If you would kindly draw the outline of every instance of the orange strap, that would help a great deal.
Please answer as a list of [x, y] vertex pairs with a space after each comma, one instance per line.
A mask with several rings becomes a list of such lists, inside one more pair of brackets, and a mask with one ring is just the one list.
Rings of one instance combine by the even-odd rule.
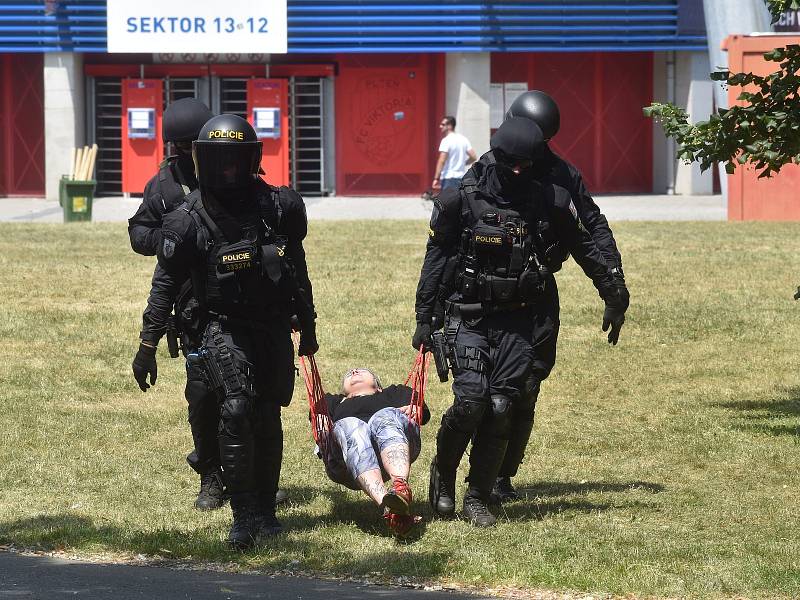
[[312, 429], [312, 434], [323, 458], [328, 455], [330, 433], [332, 429], [332, 423], [324, 396], [324, 389], [314, 355], [300, 357], [300, 363], [303, 373], [309, 405], [310, 418]]
[[427, 383], [427, 371], [430, 358], [430, 353], [426, 351], [425, 346], [421, 346], [414, 363], [405, 383], [406, 386], [411, 382], [412, 393], [411, 404], [414, 408], [414, 417], [417, 424], [421, 426], [422, 422], [424, 405], [424, 395]]

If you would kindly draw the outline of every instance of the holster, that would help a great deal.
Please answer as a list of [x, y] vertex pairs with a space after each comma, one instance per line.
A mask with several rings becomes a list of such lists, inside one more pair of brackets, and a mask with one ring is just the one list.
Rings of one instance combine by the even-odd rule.
[[213, 340], [216, 351], [206, 347], [200, 348], [199, 355], [203, 362], [210, 386], [214, 390], [221, 401], [230, 396], [237, 394], [243, 394], [247, 397], [252, 397], [254, 391], [248, 378], [249, 372], [243, 374], [237, 367], [236, 362], [225, 342], [218, 324], [213, 322], [209, 327], [209, 332]]
[[444, 333], [441, 331], [436, 331], [431, 334], [432, 348], [432, 352], [438, 376], [441, 382], [447, 382], [450, 368], [448, 358], [449, 352]]
[[485, 367], [478, 348], [457, 345], [456, 340], [462, 319], [460, 315], [453, 312], [454, 306], [456, 310], [464, 306], [476, 306], [474, 305], [461, 305], [451, 302], [447, 302], [449, 319], [448, 317], [444, 330], [444, 339], [447, 349], [447, 355], [454, 370], [458, 369], [475, 371], [480, 373], [485, 371]]

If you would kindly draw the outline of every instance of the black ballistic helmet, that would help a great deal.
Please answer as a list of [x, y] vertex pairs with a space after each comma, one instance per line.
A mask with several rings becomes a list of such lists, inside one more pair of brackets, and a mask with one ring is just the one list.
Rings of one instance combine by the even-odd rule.
[[172, 103], [164, 110], [162, 125], [162, 137], [164, 142], [190, 142], [196, 139], [203, 125], [214, 115], [205, 104], [195, 98], [183, 98]]
[[197, 140], [193, 142], [193, 155], [199, 186], [206, 187], [228, 189], [245, 187], [254, 181], [258, 176], [262, 152], [262, 142], [258, 140], [254, 128], [244, 119], [234, 114], [223, 114], [212, 118], [205, 123], [200, 131]]
[[524, 93], [514, 100], [506, 114], [505, 119], [513, 117], [523, 117], [534, 121], [541, 129], [545, 140], [549, 140], [558, 133], [560, 126], [560, 112], [557, 104], [548, 94], [537, 90], [532, 90]]
[[492, 136], [490, 140], [490, 146], [496, 159], [499, 163], [510, 164], [516, 161], [536, 161], [541, 155], [544, 145], [544, 138], [543, 133], [539, 126], [532, 120], [520, 117], [511, 117], [506, 119]]

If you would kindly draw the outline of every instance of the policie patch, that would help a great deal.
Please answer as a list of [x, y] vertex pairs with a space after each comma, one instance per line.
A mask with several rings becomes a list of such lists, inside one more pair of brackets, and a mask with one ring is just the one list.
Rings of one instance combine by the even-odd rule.
[[503, 246], [505, 241], [503, 237], [499, 235], [490, 235], [477, 233], [474, 237], [475, 244], [482, 245], [494, 246], [498, 247]]
[[164, 257], [169, 258], [173, 257], [176, 247], [175, 241], [167, 237], [163, 237], [163, 243], [162, 252]]

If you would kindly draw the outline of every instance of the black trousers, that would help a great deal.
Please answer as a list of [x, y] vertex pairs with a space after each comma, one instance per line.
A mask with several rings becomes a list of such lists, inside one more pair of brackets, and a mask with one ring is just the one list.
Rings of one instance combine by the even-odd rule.
[[541, 299], [532, 315], [532, 332], [533, 356], [531, 372], [519, 398], [512, 403], [509, 438], [505, 456], [498, 475], [506, 478], [515, 476], [521, 463], [533, 429], [535, 410], [541, 384], [549, 375], [556, 361], [557, 342], [560, 324], [559, 314], [560, 310], [558, 290], [555, 279], [551, 277], [546, 286]]
[[225, 382], [223, 389], [217, 390], [218, 406], [217, 432], [218, 450], [232, 503], [249, 501], [254, 498], [274, 507], [282, 459], [283, 437], [280, 410], [291, 401], [294, 373], [294, 350], [291, 342], [289, 319], [281, 315], [272, 317], [267, 323], [260, 319], [258, 329], [242, 324], [235, 325], [214, 321], [209, 324], [203, 337], [203, 349], [215, 363]]
[[470, 440], [474, 436], [469, 473], [470, 493], [487, 499], [502, 462], [510, 434], [511, 407], [520, 397], [530, 373], [533, 362], [533, 346], [530, 309], [521, 309], [487, 315], [476, 321], [466, 321], [450, 315], [445, 319], [445, 333], [453, 361], [453, 382], [454, 404], [445, 412], [437, 437], [437, 462], [440, 469], [447, 473], [454, 473]]
[[209, 385], [207, 381], [205, 371], [197, 364], [187, 361], [186, 365], [187, 379], [185, 390], [185, 396], [188, 407], [188, 419], [194, 444], [194, 451], [186, 458], [190, 465], [198, 474], [202, 475], [219, 469], [220, 465], [219, 445], [217, 438], [219, 422], [219, 403], [216, 393]]

